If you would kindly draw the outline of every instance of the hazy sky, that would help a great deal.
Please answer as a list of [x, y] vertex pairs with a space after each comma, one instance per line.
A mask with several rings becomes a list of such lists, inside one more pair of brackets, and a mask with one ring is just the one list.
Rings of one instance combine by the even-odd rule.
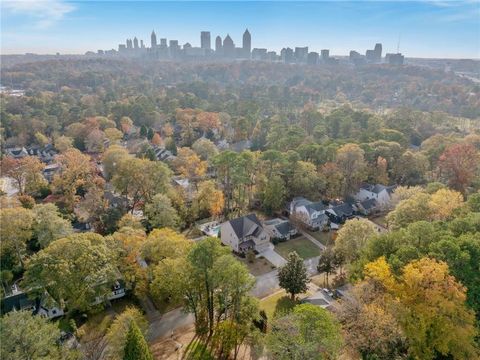
[[3, 54], [32, 52], [39, 53], [83, 53], [90, 50], [118, 48], [118, 43], [124, 43], [126, 38], [136, 36], [149, 46], [151, 30], [155, 29], [158, 38], [178, 39], [180, 44], [187, 42], [199, 47], [201, 30], [211, 31], [213, 47], [215, 36], [229, 33], [237, 46], [241, 46], [241, 35], [246, 27], [252, 33], [252, 47], [264, 47], [278, 51], [283, 47], [308, 46], [312, 52], [328, 47], [333, 55], [347, 55], [351, 48], [363, 53], [377, 42], [383, 43], [384, 52], [395, 52], [400, 38], [400, 51], [408, 57], [480, 58], [480, 0], [456, 1], [329, 1], [318, 2], [256, 1], [239, 2], [235, 1], [194, 2], [125, 1], [1, 0], [1, 49]]

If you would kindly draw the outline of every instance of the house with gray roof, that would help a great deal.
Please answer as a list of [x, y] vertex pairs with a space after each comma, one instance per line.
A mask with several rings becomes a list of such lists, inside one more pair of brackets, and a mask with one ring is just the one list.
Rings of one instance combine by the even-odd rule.
[[366, 216], [370, 215], [379, 211], [377, 202], [375, 199], [371, 198], [372, 199], [368, 199], [361, 201], [356, 202], [355, 205], [358, 210], [359, 213], [365, 216]]
[[328, 205], [324, 204], [322, 201], [314, 202], [311, 201], [302, 197], [295, 197], [289, 205], [289, 213], [291, 218], [293, 217], [297, 220], [301, 222], [307, 227], [313, 230], [321, 229], [328, 224], [328, 216], [324, 213], [328, 209]]
[[341, 203], [337, 204], [326, 210], [326, 214], [329, 218], [331, 222], [337, 224], [342, 224], [348, 219], [353, 217], [355, 213], [355, 210], [351, 203], [343, 202], [345, 203]]
[[239, 253], [245, 253], [249, 250], [254, 250], [258, 252], [261, 252], [269, 248], [270, 240], [270, 235], [265, 230], [256, 215], [254, 213], [225, 222], [221, 224], [220, 237], [223, 244], [231, 247], [234, 252]]
[[352, 196], [357, 200], [362, 201], [372, 199], [376, 200], [378, 208], [385, 208], [389, 206], [391, 200], [391, 196], [396, 188], [395, 184], [394, 186], [387, 186], [380, 184], [363, 184], [357, 193]]
[[290, 221], [277, 218], [271, 220], [265, 221], [263, 223], [264, 228], [273, 240], [274, 239], [288, 240], [297, 234], [297, 230]]

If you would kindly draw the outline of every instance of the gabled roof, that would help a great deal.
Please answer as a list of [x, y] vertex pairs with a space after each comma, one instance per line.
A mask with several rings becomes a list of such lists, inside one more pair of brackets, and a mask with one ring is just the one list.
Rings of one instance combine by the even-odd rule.
[[360, 205], [366, 210], [372, 209], [373, 208], [377, 205], [377, 201], [376, 200], [372, 198], [373, 199], [367, 199], [363, 201], [360, 202]]
[[342, 217], [345, 216], [347, 217], [353, 215], [353, 208], [350, 204], [346, 203], [344, 203], [339, 205], [338, 205], [331, 208], [330, 210], [334, 212], [338, 217]]
[[386, 190], [390, 195], [396, 187], [395, 185], [390, 186], [386, 186], [381, 184], [374, 184], [376, 185], [370, 184], [365, 184], [361, 186], [361, 188], [371, 192], [374, 193], [378, 194], [384, 190]]
[[254, 213], [238, 218], [229, 221], [229, 222], [238, 238], [241, 239], [247, 236], [251, 235], [255, 236], [259, 234], [262, 229], [261, 225], [256, 215]]
[[319, 201], [320, 202], [311, 203], [307, 205], [306, 206], [307, 212], [308, 210], [310, 214], [314, 212], [322, 211], [327, 209], [327, 207], [323, 202]]
[[290, 209], [295, 210], [299, 207], [304, 206], [310, 215], [315, 212], [317, 212], [325, 210], [329, 207], [322, 202], [323, 201], [313, 202], [303, 197], [297, 197], [293, 198], [290, 204]]
[[283, 221], [285, 222], [280, 222], [280, 223], [275, 225], [276, 230], [282, 235], [287, 235], [293, 228], [292, 224], [288, 221]]

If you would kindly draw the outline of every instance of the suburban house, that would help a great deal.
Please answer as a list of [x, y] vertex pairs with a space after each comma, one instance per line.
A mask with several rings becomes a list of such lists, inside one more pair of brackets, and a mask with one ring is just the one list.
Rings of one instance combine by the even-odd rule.
[[176, 157], [176, 156], [172, 154], [172, 152], [168, 150], [163, 147], [160, 147], [154, 146], [154, 152], [156, 157], [158, 161], [161, 161], [166, 162], [174, 160]]
[[328, 208], [328, 205], [326, 205], [321, 201], [317, 202], [313, 202], [302, 197], [296, 197], [290, 202], [288, 210], [291, 218], [294, 218], [302, 223], [309, 228], [313, 230], [321, 229], [328, 224], [328, 217], [325, 212]]
[[45, 146], [41, 147], [37, 145], [34, 145], [27, 148], [23, 147], [14, 147], [5, 149], [5, 155], [18, 159], [28, 156], [34, 156], [39, 158], [43, 162], [48, 164], [52, 162], [57, 152], [51, 143]]
[[222, 243], [231, 247], [234, 252], [239, 253], [245, 253], [249, 250], [254, 250], [258, 252], [262, 252], [268, 248], [270, 244], [270, 237], [269, 235], [262, 226], [256, 215], [254, 213], [225, 222], [221, 224], [220, 235]]
[[297, 234], [297, 230], [288, 220], [284, 220], [277, 218], [263, 222], [264, 227], [265, 231], [269, 234], [272, 239], [288, 240], [293, 237]]
[[12, 311], [19, 311], [23, 310], [30, 311], [34, 314], [51, 319], [58, 317], [63, 316], [64, 312], [61, 308], [53, 306], [47, 306], [47, 297], [29, 298], [27, 293], [20, 288], [17, 284], [13, 284], [9, 293], [6, 294], [1, 303], [1, 309], [2, 315]]
[[52, 163], [47, 165], [46, 165], [42, 172], [43, 175], [48, 182], [51, 183], [53, 180], [54, 175], [60, 171], [60, 164], [56, 163]]
[[368, 199], [361, 201], [356, 201], [355, 205], [359, 213], [365, 216], [368, 216], [373, 214], [379, 211], [380, 210], [376, 199], [370, 198], [372, 199]]
[[10, 148], [6, 148], [5, 150], [5, 153], [6, 155], [16, 159], [19, 159], [25, 157], [29, 155], [25, 147], [14, 147]]
[[355, 210], [351, 204], [347, 202], [343, 202], [345, 203], [341, 203], [334, 205], [330, 208], [326, 210], [326, 213], [328, 217], [332, 223], [339, 224], [343, 223], [348, 219], [354, 216]]
[[[4, 314], [13, 311], [27, 310], [32, 312], [32, 314], [41, 316], [50, 319], [63, 316], [65, 313], [60, 307], [52, 306], [55, 303], [47, 293], [40, 297], [32, 298], [28, 296], [27, 292], [21, 289], [18, 284], [14, 284], [11, 288], [9, 293], [5, 295], [1, 302], [1, 313]], [[97, 297], [91, 305], [96, 305], [108, 301], [117, 299], [126, 296], [126, 291], [123, 280], [117, 280], [113, 285], [110, 292], [104, 297]]]
[[360, 187], [359, 191], [355, 194], [353, 196], [356, 200], [361, 201], [372, 199], [376, 200], [378, 207], [382, 209], [386, 207], [390, 204], [391, 196], [394, 191], [396, 187], [395, 185], [391, 186], [387, 186], [380, 184], [373, 185], [371, 184], [365, 184]]
[[109, 293], [104, 297], [97, 297], [93, 303], [92, 305], [96, 305], [106, 301], [108, 300], [109, 301], [124, 297], [126, 294], [125, 284], [124, 284], [123, 280], [116, 280], [111, 289], [112, 291]]

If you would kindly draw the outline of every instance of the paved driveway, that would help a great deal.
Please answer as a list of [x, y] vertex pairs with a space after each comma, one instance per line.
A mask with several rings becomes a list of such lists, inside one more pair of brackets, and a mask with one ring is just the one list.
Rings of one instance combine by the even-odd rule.
[[[251, 295], [260, 298], [264, 297], [271, 294], [276, 290], [279, 289], [278, 270], [275, 270], [270, 272], [256, 277], [256, 282], [254, 287], [251, 292]], [[317, 274], [317, 269], [318, 261], [319, 257], [314, 257], [303, 261], [309, 275]]]
[[283, 266], [286, 264], [286, 260], [276, 252], [274, 250], [272, 245], [270, 248], [266, 250], [259, 254], [259, 256], [263, 256], [275, 266], [278, 268]]

